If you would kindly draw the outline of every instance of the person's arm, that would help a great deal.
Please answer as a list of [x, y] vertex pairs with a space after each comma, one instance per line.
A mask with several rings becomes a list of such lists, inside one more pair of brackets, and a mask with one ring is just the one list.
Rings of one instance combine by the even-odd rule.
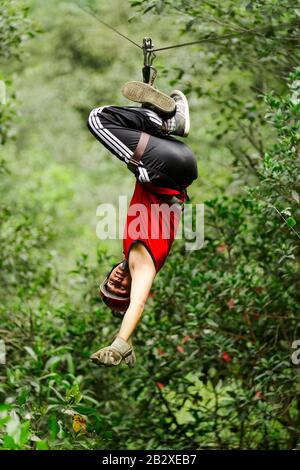
[[131, 277], [131, 285], [130, 304], [124, 316], [118, 336], [126, 341], [128, 340], [136, 328], [144, 309], [146, 301], [147, 301], [156, 272], [153, 261], [148, 251], [142, 243], [137, 243], [131, 248], [128, 261]]

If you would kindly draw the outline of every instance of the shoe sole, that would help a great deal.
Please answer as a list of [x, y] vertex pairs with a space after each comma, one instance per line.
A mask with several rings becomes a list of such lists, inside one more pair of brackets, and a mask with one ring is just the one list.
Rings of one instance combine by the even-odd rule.
[[171, 97], [175, 95], [179, 95], [183, 101], [184, 102], [185, 122], [185, 126], [184, 130], [183, 137], [185, 137], [189, 134], [190, 128], [190, 122], [189, 109], [189, 105], [187, 100], [184, 94], [179, 90], [175, 90], [171, 93]]
[[176, 105], [175, 101], [169, 96], [152, 87], [151, 85], [142, 82], [134, 81], [125, 84], [122, 89], [122, 94], [128, 99], [135, 102], [146, 104], [153, 106], [160, 111], [166, 113], [170, 113], [175, 111]]

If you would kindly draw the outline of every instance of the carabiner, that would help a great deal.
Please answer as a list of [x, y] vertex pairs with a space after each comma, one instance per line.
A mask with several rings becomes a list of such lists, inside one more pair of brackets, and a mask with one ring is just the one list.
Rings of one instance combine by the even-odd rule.
[[[146, 36], [143, 40], [143, 48], [144, 60], [143, 75], [143, 79], [144, 83], [148, 83], [152, 86], [157, 75], [157, 69], [151, 65], [156, 56], [153, 51], [154, 46], [152, 42], [152, 39]], [[152, 75], [151, 73], [152, 70]]]

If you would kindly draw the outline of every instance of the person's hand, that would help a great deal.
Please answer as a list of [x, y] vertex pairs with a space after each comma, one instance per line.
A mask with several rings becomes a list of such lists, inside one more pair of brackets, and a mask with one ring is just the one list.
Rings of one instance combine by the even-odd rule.
[[134, 367], [135, 361], [135, 356], [132, 345], [131, 341], [127, 342], [120, 337], [116, 337], [110, 346], [101, 349], [93, 354], [90, 358], [93, 362], [99, 365], [109, 366], [114, 366], [119, 365], [123, 361], [130, 367]]
[[129, 368], [133, 368], [135, 365], [136, 361], [136, 357], [132, 342], [132, 341], [131, 337], [128, 341], [128, 344], [131, 346], [132, 350], [131, 354], [124, 359], [125, 363], [127, 364]]

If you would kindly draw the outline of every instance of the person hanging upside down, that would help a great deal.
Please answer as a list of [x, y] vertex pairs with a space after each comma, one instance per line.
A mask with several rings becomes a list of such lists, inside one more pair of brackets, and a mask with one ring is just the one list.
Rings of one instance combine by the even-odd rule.
[[[196, 157], [188, 146], [170, 135], [185, 137], [189, 132], [189, 109], [187, 99], [181, 91], [175, 90], [168, 96], [149, 85], [141, 82], [129, 82], [123, 88], [123, 94], [130, 100], [142, 103], [142, 107], [126, 106], [103, 106], [93, 109], [89, 116], [87, 125], [92, 134], [114, 155], [126, 164], [136, 177], [135, 189], [129, 207], [124, 231], [123, 246], [124, 259], [114, 266], [100, 286], [101, 297], [107, 306], [116, 314], [122, 317], [121, 327], [116, 337], [110, 345], [99, 350], [91, 356], [92, 361], [100, 365], [114, 366], [124, 362], [131, 368], [135, 365], [135, 357], [131, 337], [139, 322], [156, 275], [163, 266], [175, 237], [183, 208], [183, 204], [187, 197], [187, 188], [198, 176]], [[136, 229], [138, 216], [139, 232]]]

